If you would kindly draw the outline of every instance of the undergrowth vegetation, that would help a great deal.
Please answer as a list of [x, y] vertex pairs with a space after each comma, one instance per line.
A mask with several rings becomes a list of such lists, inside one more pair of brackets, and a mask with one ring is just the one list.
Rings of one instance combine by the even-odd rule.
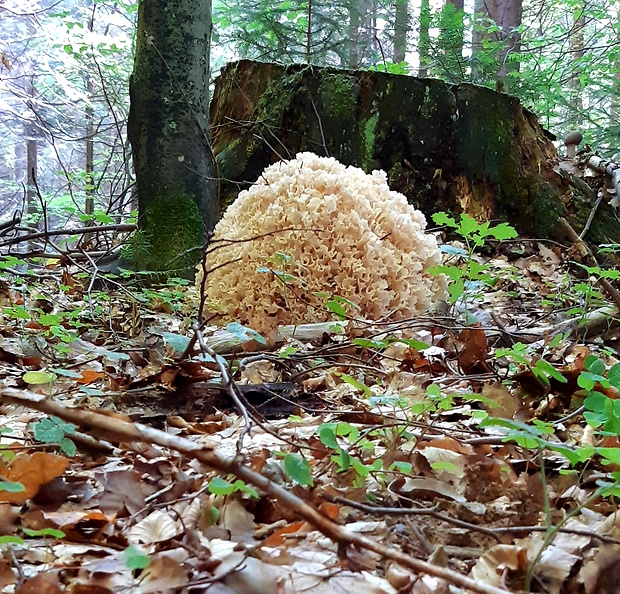
[[[432, 272], [450, 277], [449, 301], [426, 316], [396, 323], [358, 320], [356, 302], [328, 292], [318, 295], [334, 319], [309, 338], [302, 326], [274, 339], [233, 322], [225, 328], [196, 327], [199, 305], [193, 283], [173, 278], [166, 285], [143, 287], [129, 271], [105, 275], [105, 290], [89, 290], [90, 278], [70, 269], [44, 275], [36, 262], [3, 256], [0, 353], [5, 387], [18, 386], [64, 402], [135, 415], [135, 419], [176, 430], [200, 441], [200, 434], [216, 436], [220, 446], [242, 451], [248, 463], [271, 478], [320, 501], [327, 516], [347, 521], [353, 510], [369, 514], [376, 510], [413, 507], [426, 515], [426, 529], [448, 535], [455, 525], [481, 537], [474, 541], [490, 552], [489, 534], [510, 536], [510, 527], [524, 528], [520, 543], [530, 551], [526, 564], [513, 571], [514, 584], [526, 589], [550, 571], [544, 556], [565, 529], [588, 531], [587, 511], [610, 514], [620, 493], [620, 359], [616, 351], [615, 310], [600, 280], [616, 281], [617, 269], [571, 262], [560, 249], [520, 239], [509, 225], [481, 224], [464, 214], [457, 220], [442, 213], [433, 218], [447, 232], [443, 263]], [[28, 417], [6, 415], [0, 434], [0, 502], [23, 506], [50, 481], [58, 480], [68, 467], [85, 482], [102, 481], [88, 471], [93, 446], [76, 425], [50, 413]], [[199, 474], [178, 460], [173, 473], [190, 472], [202, 511], [202, 528], [226, 525], [222, 514], [234, 499], [263, 522], [282, 519], [276, 511], [259, 511], [269, 497], [262, 489], [231, 474]], [[134, 521], [109, 522], [111, 533], [124, 534], [123, 561], [128, 571], [143, 571], [155, 557], [147, 538], [134, 533], [149, 518], [165, 531], [162, 516], [141, 515]], [[9, 534], [0, 537], [5, 546], [24, 547], [30, 538], [59, 543], [78, 528], [49, 520], [34, 528], [16, 519]], [[280, 284], [284, 299], [296, 298], [290, 287], [300, 281], [288, 273], [290, 257], [279, 253], [263, 266]], [[486, 509], [503, 497], [519, 512], [494, 522]], [[460, 520], [459, 505], [482, 505], [478, 520]], [[238, 400], [223, 398], [213, 405], [212, 396], [233, 386]], [[145, 478], [154, 491], [167, 481]], [[236, 409], [244, 420], [241, 425], [229, 414]], [[475, 571], [475, 559], [458, 567]], [[132, 466], [135, 454], [124, 453], [122, 458]], [[255, 427], [249, 436], [242, 427], [249, 422]], [[534, 499], [531, 490], [534, 475], [538, 485]]]

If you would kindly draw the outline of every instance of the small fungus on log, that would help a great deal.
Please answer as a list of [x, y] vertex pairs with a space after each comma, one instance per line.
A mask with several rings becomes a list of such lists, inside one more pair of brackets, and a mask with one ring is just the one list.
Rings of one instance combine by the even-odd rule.
[[578, 131], [571, 131], [565, 136], [564, 143], [566, 147], [566, 154], [568, 158], [574, 158], [576, 153], [577, 146], [582, 142], [583, 138], [582, 134]]

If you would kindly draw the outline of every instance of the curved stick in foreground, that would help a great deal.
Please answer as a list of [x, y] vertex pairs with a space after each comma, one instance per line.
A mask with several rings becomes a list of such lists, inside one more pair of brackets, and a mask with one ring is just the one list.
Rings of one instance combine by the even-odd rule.
[[330, 520], [304, 501], [260, 474], [253, 471], [243, 464], [241, 457], [225, 458], [215, 450], [203, 447], [187, 439], [166, 433], [143, 424], [133, 423], [114, 417], [80, 408], [69, 408], [31, 391], [6, 388], [0, 392], [1, 401], [31, 408], [61, 418], [78, 426], [86, 433], [112, 441], [141, 441], [169, 448], [201, 462], [219, 472], [230, 473], [274, 497], [338, 545], [352, 545], [361, 549], [371, 550], [416, 572], [428, 574], [443, 579], [452, 584], [482, 594], [509, 594], [507, 590], [478, 582], [449, 569], [433, 565], [387, 547], [371, 539], [350, 531]]

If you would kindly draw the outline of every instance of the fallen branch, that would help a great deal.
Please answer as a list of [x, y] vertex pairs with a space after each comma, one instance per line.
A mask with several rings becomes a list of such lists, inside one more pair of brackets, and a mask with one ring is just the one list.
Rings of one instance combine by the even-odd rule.
[[[615, 199], [616, 203], [620, 198], [620, 164], [605, 160], [600, 157], [592, 155], [587, 161], [587, 165], [598, 172], [607, 174], [610, 178], [616, 194]], [[612, 200], [612, 205], [617, 206], [617, 202], [615, 205]]]
[[[296, 339], [302, 342], [308, 342], [319, 339], [325, 335], [330, 336], [340, 334], [346, 329], [349, 324], [347, 320], [293, 325], [288, 325], [280, 326], [274, 334], [270, 337], [274, 348], [292, 339]], [[205, 337], [206, 343], [218, 354], [223, 354], [236, 352], [242, 350], [246, 340], [240, 337], [238, 333], [232, 333], [225, 330], [218, 330], [213, 335]]]
[[[572, 241], [578, 253], [587, 266], [594, 267], [598, 267], [599, 265], [591, 250], [585, 242], [579, 236], [565, 218], [561, 218], [560, 223], [568, 238]], [[598, 281], [618, 309], [620, 309], [620, 293], [606, 278], [600, 278]]]
[[93, 233], [109, 231], [130, 232], [136, 230], [137, 226], [133, 224], [116, 224], [114, 225], [104, 225], [98, 226], [63, 229], [59, 229], [37, 232], [19, 236], [0, 242], [0, 247], [17, 244], [23, 242], [60, 235], [73, 235]]
[[244, 465], [240, 456], [226, 458], [215, 450], [203, 447], [187, 439], [158, 430], [143, 424], [133, 423], [93, 411], [77, 408], [69, 408], [43, 396], [29, 391], [6, 388], [0, 394], [2, 402], [25, 406], [55, 416], [79, 426], [84, 432], [107, 440], [147, 442], [174, 450], [199, 461], [216, 471], [234, 476], [271, 495], [338, 545], [349, 545], [374, 552], [416, 572], [431, 575], [444, 580], [451, 584], [482, 594], [509, 594], [506, 590], [475, 581], [457, 572], [431, 564], [385, 546], [371, 539], [348, 530], [330, 520], [300, 498]]

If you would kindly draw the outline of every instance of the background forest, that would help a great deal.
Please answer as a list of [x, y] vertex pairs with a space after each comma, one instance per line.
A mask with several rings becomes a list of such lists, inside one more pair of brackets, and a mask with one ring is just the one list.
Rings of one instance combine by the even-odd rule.
[[[0, 337], [0, 591], [14, 594], [152, 592], [425, 594], [439, 592], [582, 594], [619, 592], [620, 402], [620, 278], [617, 204], [620, 198], [620, 0], [56, 0], [0, 0]], [[220, 218], [214, 237], [208, 236], [225, 200], [259, 178]], [[562, 141], [571, 130], [584, 141], [578, 155]], [[294, 66], [287, 68], [249, 61], [224, 67], [242, 58]], [[440, 228], [425, 234], [423, 213]], [[346, 74], [304, 65], [355, 69]]]
[[[441, 78], [451, 83], [469, 82], [489, 86], [518, 96], [526, 107], [534, 111], [545, 127], [558, 136], [578, 127], [587, 142], [605, 157], [614, 158], [620, 132], [620, 2], [616, 0], [478, 1], [474, 3], [417, 1], [350, 0], [336, 3], [324, 1], [213, 0], [212, 77], [230, 60], [247, 58], [284, 63], [307, 63]], [[84, 222], [120, 222], [136, 210], [132, 200], [132, 175], [126, 125], [129, 105], [128, 80], [132, 68], [137, 2], [130, 0], [6, 0], [0, 4], [3, 21], [3, 38], [0, 44], [0, 218], [12, 217], [15, 211], [27, 211], [33, 223], [41, 215], [41, 196], [52, 227], [79, 217]], [[168, 2], [159, 0], [163, 11]]]

